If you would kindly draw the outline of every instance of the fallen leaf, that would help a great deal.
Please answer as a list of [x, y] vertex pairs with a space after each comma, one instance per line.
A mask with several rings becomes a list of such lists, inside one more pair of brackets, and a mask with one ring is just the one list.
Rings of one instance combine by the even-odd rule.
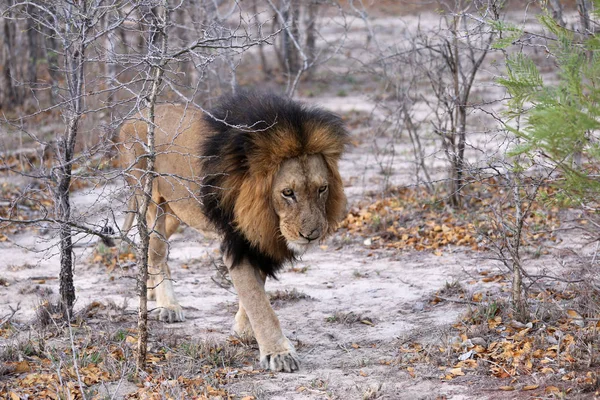
[[561, 389], [555, 386], [548, 386], [545, 388], [545, 392], [546, 394], [561, 393]]
[[499, 390], [506, 391], [512, 391], [516, 389], [512, 386], [502, 386], [498, 388]]
[[31, 367], [29, 365], [27, 361], [20, 361], [20, 362], [15, 363], [13, 373], [18, 374], [29, 372], [31, 371]]

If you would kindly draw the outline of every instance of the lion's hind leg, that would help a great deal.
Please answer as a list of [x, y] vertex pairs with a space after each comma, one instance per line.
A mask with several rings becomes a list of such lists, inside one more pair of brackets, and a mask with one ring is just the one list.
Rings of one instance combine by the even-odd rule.
[[[245, 341], [250, 341], [251, 339], [255, 339], [254, 331], [253, 331], [250, 320], [244, 307], [241, 301], [239, 303], [239, 308], [235, 316], [235, 320], [233, 328], [234, 333], [241, 339]], [[265, 284], [266, 279], [266, 275], [260, 272], [259, 281], [262, 285], [263, 289]]]
[[152, 229], [148, 253], [149, 259], [148, 263], [149, 267], [149, 282], [153, 285], [148, 287], [150, 292], [154, 291], [157, 303], [159, 320], [167, 322], [177, 322], [185, 320], [183, 310], [177, 300], [175, 295], [169, 267], [167, 263], [168, 247], [167, 239], [174, 232], [178, 225], [178, 221], [170, 212], [169, 206], [164, 203], [160, 205], [152, 204], [149, 208], [148, 226]]

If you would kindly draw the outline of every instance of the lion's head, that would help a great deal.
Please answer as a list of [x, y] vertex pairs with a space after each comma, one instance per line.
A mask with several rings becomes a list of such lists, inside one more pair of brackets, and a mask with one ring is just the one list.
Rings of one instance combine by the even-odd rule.
[[322, 156], [318, 154], [286, 159], [281, 165], [273, 181], [271, 197], [273, 208], [279, 219], [279, 229], [287, 243], [287, 247], [295, 253], [300, 254], [304, 253], [309, 246], [317, 242], [328, 232], [327, 205], [327, 200], [329, 196], [329, 173]]
[[346, 201], [337, 164], [346, 144], [347, 134], [339, 117], [322, 109], [306, 107], [294, 101], [275, 96], [244, 91], [227, 97], [205, 119], [212, 132], [203, 145], [205, 179], [202, 188], [204, 213], [224, 235], [224, 248], [233, 258], [235, 264], [245, 258], [272, 277], [285, 261], [292, 260], [310, 245], [317, 242], [333, 231], [344, 217]]

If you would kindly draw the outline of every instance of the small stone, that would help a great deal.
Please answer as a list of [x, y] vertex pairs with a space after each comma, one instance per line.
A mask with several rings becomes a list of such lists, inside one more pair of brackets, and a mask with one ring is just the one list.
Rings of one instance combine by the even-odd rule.
[[469, 350], [469, 351], [460, 355], [459, 358], [460, 361], [464, 361], [471, 358], [475, 352], [473, 350]]
[[471, 343], [472, 341], [473, 345], [479, 345], [483, 347], [487, 347], [487, 344], [486, 340], [480, 337], [474, 337], [476, 338], [471, 338]]

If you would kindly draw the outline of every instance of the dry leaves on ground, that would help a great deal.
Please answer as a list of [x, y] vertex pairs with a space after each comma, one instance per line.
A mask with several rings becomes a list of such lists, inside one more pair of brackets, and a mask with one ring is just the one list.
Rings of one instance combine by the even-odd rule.
[[[445, 201], [446, 196], [442, 193], [433, 195], [423, 189], [411, 187], [399, 188], [389, 191], [385, 197], [371, 202], [362, 203], [351, 209], [342, 224], [350, 235], [366, 238], [365, 243], [372, 248], [384, 248], [402, 250], [432, 251], [437, 255], [442, 255], [442, 249], [452, 246], [461, 246], [476, 250], [485, 250], [489, 248], [490, 241], [499, 239], [501, 235], [507, 234], [504, 226], [496, 221], [500, 216], [504, 224], [514, 218], [515, 208], [506, 198], [506, 191], [492, 179], [482, 183], [475, 183], [464, 189], [465, 203], [461, 210], [453, 210]], [[545, 240], [556, 240], [552, 232], [560, 225], [558, 217], [558, 206], [547, 207], [541, 202], [532, 203], [524, 202], [520, 208], [529, 210], [525, 218], [524, 240], [530, 243]], [[540, 191], [540, 199], [554, 190], [549, 187], [543, 187]]]

